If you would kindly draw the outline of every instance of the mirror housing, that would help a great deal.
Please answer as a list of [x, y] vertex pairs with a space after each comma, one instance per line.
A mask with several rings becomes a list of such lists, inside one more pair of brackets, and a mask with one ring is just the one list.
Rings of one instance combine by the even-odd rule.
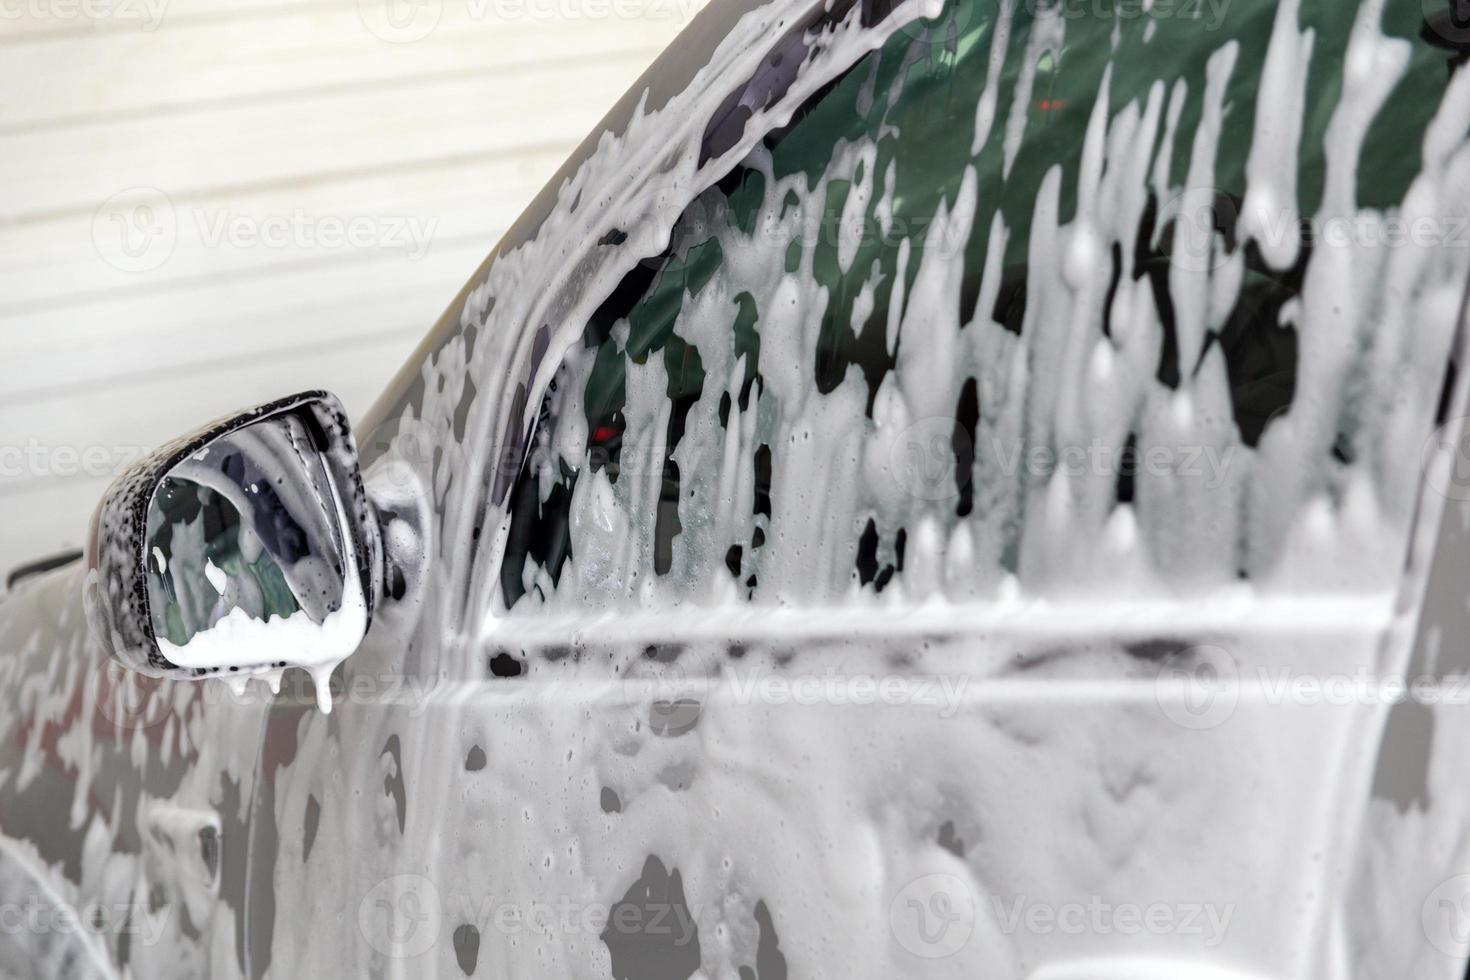
[[313, 673], [322, 709], [330, 710], [327, 682], [333, 669], [360, 646], [372, 618], [374, 573], [379, 553], [377, 523], [363, 488], [355, 445], [343, 407], [329, 392], [307, 392], [220, 420], [168, 444], [130, 466], [112, 483], [93, 516], [87, 556], [86, 608], [91, 632], [108, 653], [127, 667], [152, 676], [178, 679], [263, 677], [275, 687], [283, 670], [299, 666]]

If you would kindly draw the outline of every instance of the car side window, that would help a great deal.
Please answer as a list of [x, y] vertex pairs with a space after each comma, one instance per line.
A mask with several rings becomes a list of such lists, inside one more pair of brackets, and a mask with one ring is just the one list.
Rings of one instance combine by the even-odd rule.
[[[1175, 589], [1297, 577], [1311, 590], [1377, 589], [1398, 574], [1391, 553], [1295, 539], [1305, 515], [1324, 511], [1346, 527], [1365, 484], [1387, 539], [1402, 542], [1413, 507], [1413, 462], [1433, 423], [1469, 254], [1442, 247], [1462, 213], [1463, 133], [1447, 133], [1469, 94], [1417, 5], [1345, 5], [1327, 0], [1156, 5], [960, 0], [937, 20], [904, 30], [830, 86], [683, 213], [664, 254], [644, 259], [600, 308], [558, 373], [516, 492], [500, 587], [513, 614], [743, 601], [792, 606], [839, 603], [866, 592], [985, 600], [1009, 589]], [[1431, 222], [1425, 242], [1398, 247], [1388, 226], [1415, 207]], [[1346, 394], [1383, 406], [1370, 418]], [[1391, 442], [1389, 432], [1419, 433], [1419, 443]]]

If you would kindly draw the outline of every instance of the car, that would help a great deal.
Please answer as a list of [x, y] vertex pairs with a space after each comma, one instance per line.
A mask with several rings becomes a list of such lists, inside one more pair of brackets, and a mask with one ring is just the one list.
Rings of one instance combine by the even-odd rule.
[[23, 977], [576, 977], [603, 978], [992, 977], [1001, 980], [1460, 980], [1470, 959], [1470, 789], [1459, 750], [1469, 732], [1466, 290], [1470, 272], [1470, 13], [1440, 0], [721, 0], [707, 9], [613, 109], [470, 280], [366, 417], [351, 420], [329, 392], [303, 392], [204, 426], [131, 465], [100, 501], [84, 559], [19, 580], [0, 602], [0, 975]]

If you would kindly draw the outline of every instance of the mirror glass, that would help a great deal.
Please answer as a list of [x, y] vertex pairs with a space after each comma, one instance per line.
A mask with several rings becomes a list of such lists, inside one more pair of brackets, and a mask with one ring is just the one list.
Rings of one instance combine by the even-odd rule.
[[356, 648], [366, 630], [366, 608], [342, 492], [336, 487], [319, 448], [320, 436], [306, 417], [292, 413], [267, 418], [230, 432], [177, 465], [160, 481], [149, 504], [146, 529], [147, 586], [152, 626], [161, 652], [178, 667], [232, 673], [276, 675], [290, 665], [327, 672]]

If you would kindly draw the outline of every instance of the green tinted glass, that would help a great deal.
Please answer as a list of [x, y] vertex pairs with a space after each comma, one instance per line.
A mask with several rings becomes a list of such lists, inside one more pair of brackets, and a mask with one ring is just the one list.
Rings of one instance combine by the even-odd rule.
[[[1263, 0], [1159, 0], [1146, 11], [1134, 0], [960, 0], [935, 21], [903, 30], [812, 101], [682, 216], [666, 254], [646, 260], [597, 314], [559, 382], [577, 393], [560, 404], [586, 432], [586, 458], [547, 456], [521, 487], [502, 582], [507, 602], [558, 592], [569, 559], [583, 595], [637, 596], [650, 574], [676, 592], [699, 593], [718, 575], [747, 597], [832, 599], [851, 587], [881, 589], [911, 561], [913, 533], [976, 541], [977, 580], [1038, 579], [1050, 530], [1037, 527], [1062, 454], [1097, 443], [1108, 463], [1071, 481], [1086, 526], [1070, 547], [1100, 553], [1089, 537], [1125, 508], [1154, 540], [1153, 564], [1228, 582], [1268, 571], [1310, 494], [1341, 500], [1354, 463], [1394, 452], [1351, 405], [1335, 407], [1343, 387], [1393, 395], [1387, 366], [1408, 359], [1400, 333], [1381, 330], [1376, 362], [1365, 339], [1339, 370], [1330, 330], [1376, 331], [1373, 308], [1393, 297], [1366, 296], [1354, 322], [1335, 325], [1324, 285], [1338, 263], [1362, 269], [1355, 283], [1371, 283], [1393, 242], [1321, 243], [1326, 218], [1382, 235], [1382, 209], [1400, 207], [1426, 168], [1425, 137], [1451, 80], [1451, 56], [1430, 41], [1420, 4], [1389, 4], [1378, 20], [1371, 5]], [[1066, 405], [1099, 357], [1132, 369], [1130, 404], [1088, 411]], [[1395, 409], [1422, 428], [1442, 379], [1445, 329], [1419, 325], [1422, 399]], [[1140, 473], [1153, 449], [1218, 463], [1196, 485]], [[1159, 406], [1175, 395], [1196, 406], [1200, 429], [1160, 447]], [[1381, 105], [1368, 80], [1344, 91], [1349, 45], [1383, 62]], [[1392, 540], [1412, 509], [1402, 480], [1380, 488]], [[1282, 193], [1273, 207], [1248, 202], [1253, 155], [1262, 159], [1255, 185]], [[1338, 394], [1303, 397], [1302, 385], [1324, 362], [1342, 377], [1315, 381]], [[884, 441], [898, 414], [911, 445], [893, 450]], [[1312, 471], [1285, 493], [1266, 472]], [[1440, 272], [1457, 292], [1464, 281], [1458, 258]], [[1405, 288], [1425, 297], [1441, 286], [1422, 278]], [[586, 557], [625, 556], [594, 574]], [[1323, 323], [1305, 341], [1303, 318]], [[1026, 469], [1033, 450], [1052, 460]]]

